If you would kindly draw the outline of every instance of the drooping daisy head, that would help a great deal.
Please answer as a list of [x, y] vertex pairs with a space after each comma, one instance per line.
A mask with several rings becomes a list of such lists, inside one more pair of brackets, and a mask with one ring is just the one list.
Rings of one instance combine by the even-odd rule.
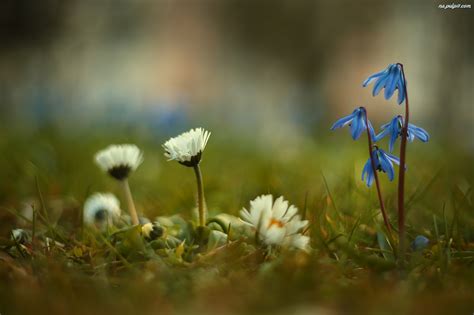
[[103, 228], [108, 225], [112, 225], [115, 220], [120, 216], [121, 212], [119, 200], [112, 194], [108, 193], [95, 193], [87, 199], [84, 205], [83, 215], [83, 219], [86, 225], [95, 226], [99, 228]]
[[131, 172], [135, 170], [143, 161], [143, 155], [139, 148], [135, 145], [129, 144], [124, 144], [120, 145], [111, 145], [95, 154], [95, 162], [99, 167], [117, 180], [123, 180], [127, 178]]
[[165, 156], [170, 160], [175, 160], [184, 165], [190, 167], [196, 166], [200, 162], [202, 153], [207, 143], [211, 133], [201, 128], [195, 128], [169, 140], [162, 145], [165, 151]]
[[255, 229], [258, 237], [264, 244], [269, 245], [298, 248], [304, 250], [308, 250], [309, 242], [309, 237], [302, 234], [301, 230], [308, 225], [308, 220], [301, 220], [298, 210], [295, 206], [291, 205], [281, 197], [277, 198], [273, 203], [273, 195], [262, 195], [250, 202], [250, 210], [242, 209], [240, 213], [243, 222]]

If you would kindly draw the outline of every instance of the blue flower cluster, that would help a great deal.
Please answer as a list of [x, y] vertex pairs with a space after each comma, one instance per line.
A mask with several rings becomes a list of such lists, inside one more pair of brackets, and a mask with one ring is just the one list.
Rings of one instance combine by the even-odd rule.
[[[386, 136], [390, 135], [389, 146], [389, 151], [393, 152], [394, 145], [398, 137], [401, 136], [401, 133], [403, 125], [403, 117], [399, 115], [394, 117], [391, 121], [381, 126], [381, 132], [375, 137], [375, 141], [379, 141]], [[427, 142], [430, 137], [428, 133], [422, 128], [409, 123], [408, 126], [408, 133], [407, 138], [411, 143], [416, 137], [423, 142]]]
[[[374, 146], [372, 153], [372, 157], [374, 161], [374, 166], [377, 171], [381, 171], [387, 174], [390, 181], [394, 180], [394, 171], [393, 162], [398, 165], [400, 164], [399, 158], [391, 154], [384, 151], [376, 146]], [[371, 163], [370, 156], [363, 169], [362, 174], [362, 180], [366, 182], [368, 187], [370, 187], [374, 180], [374, 172]]]
[[[389, 135], [389, 154], [376, 146], [371, 148], [375, 171], [380, 171], [386, 173], [391, 182], [394, 178], [394, 170], [393, 163], [400, 165], [399, 158], [391, 154], [393, 151], [396, 140], [402, 135], [402, 130], [404, 123], [403, 117], [399, 115], [395, 116], [391, 121], [381, 126], [381, 132], [376, 135], [371, 123], [367, 117], [367, 113], [364, 107], [357, 107], [351, 114], [336, 121], [330, 129], [333, 130], [349, 125], [350, 127], [352, 139], [357, 140], [368, 127], [370, 137], [368, 143], [377, 142]], [[391, 64], [385, 69], [370, 76], [363, 82], [364, 88], [374, 81], [373, 96], [378, 95], [383, 88], [384, 90], [384, 97], [388, 100], [393, 96], [396, 90], [398, 90], [398, 96], [397, 101], [399, 105], [406, 100], [406, 83], [401, 64]], [[408, 123], [407, 138], [411, 143], [416, 138], [426, 143], [430, 137], [426, 130], [410, 123]], [[370, 157], [362, 170], [362, 179], [370, 187], [374, 180], [374, 171]]]
[[[363, 131], [367, 130], [366, 118], [366, 113], [365, 108], [359, 107], [354, 110], [351, 114], [340, 119], [335, 122], [331, 128], [333, 130], [349, 125], [351, 129], [351, 134], [353, 139], [356, 140], [359, 138]], [[375, 139], [375, 132], [369, 120], [368, 122], [369, 132], [371, 133], [371, 137]]]
[[387, 101], [393, 96], [394, 92], [398, 89], [398, 97], [397, 101], [399, 105], [404, 101], [406, 97], [405, 84], [405, 80], [402, 73], [400, 64], [391, 64], [385, 69], [368, 77], [363, 83], [363, 87], [365, 87], [375, 80], [373, 91], [372, 93], [374, 97], [379, 94], [382, 89], [386, 89], [385, 90], [384, 96]]

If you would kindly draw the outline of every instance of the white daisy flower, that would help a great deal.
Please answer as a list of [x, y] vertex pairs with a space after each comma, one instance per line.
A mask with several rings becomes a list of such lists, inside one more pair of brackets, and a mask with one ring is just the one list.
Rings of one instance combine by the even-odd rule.
[[192, 167], [200, 163], [202, 153], [207, 143], [211, 133], [201, 128], [196, 128], [170, 139], [162, 145], [165, 151], [165, 156], [170, 160], [175, 160], [186, 166]]
[[170, 139], [162, 145], [165, 151], [165, 156], [170, 160], [177, 160], [179, 163], [188, 167], [193, 167], [195, 172], [197, 184], [198, 198], [199, 224], [200, 226], [204, 226], [206, 222], [206, 209], [202, 176], [199, 164], [201, 160], [202, 153], [210, 137], [210, 132], [205, 130], [202, 128], [196, 128]]
[[139, 220], [133, 199], [127, 179], [131, 172], [135, 170], [143, 161], [143, 154], [137, 146], [130, 144], [123, 144], [121, 145], [111, 145], [105, 149], [98, 152], [95, 156], [95, 160], [99, 167], [105, 171], [114, 178], [121, 182], [128, 205], [128, 209], [132, 220], [132, 224], [136, 225], [139, 224]]
[[114, 221], [119, 217], [121, 213], [119, 200], [112, 194], [108, 193], [103, 194], [101, 193], [95, 193], [87, 199], [84, 205], [83, 218], [85, 223], [92, 226], [96, 226], [102, 228], [106, 226], [107, 224], [112, 225]]
[[95, 154], [95, 161], [98, 166], [117, 180], [124, 180], [129, 176], [130, 172], [135, 170], [143, 161], [143, 154], [137, 146], [130, 144], [124, 144], [120, 145], [111, 145]]
[[303, 249], [308, 251], [309, 237], [302, 235], [301, 230], [308, 225], [308, 220], [301, 220], [298, 210], [295, 206], [291, 205], [281, 197], [277, 198], [273, 203], [273, 195], [263, 195], [250, 202], [250, 211], [244, 208], [240, 212], [243, 222], [255, 229], [259, 240], [268, 245], [273, 245]]

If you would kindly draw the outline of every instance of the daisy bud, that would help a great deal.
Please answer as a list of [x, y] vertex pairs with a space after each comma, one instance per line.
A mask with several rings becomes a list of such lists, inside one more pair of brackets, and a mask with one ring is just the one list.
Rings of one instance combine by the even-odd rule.
[[150, 241], [155, 240], [163, 235], [164, 231], [164, 229], [162, 227], [155, 224], [149, 223], [147, 223], [142, 226], [142, 233], [145, 238], [146, 239]]

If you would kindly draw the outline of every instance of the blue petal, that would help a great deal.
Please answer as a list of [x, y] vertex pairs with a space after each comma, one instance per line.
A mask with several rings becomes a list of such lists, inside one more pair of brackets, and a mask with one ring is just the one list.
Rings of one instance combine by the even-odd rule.
[[415, 138], [415, 137], [414, 133], [409, 130], [408, 131], [408, 136], [407, 138], [409, 142], [413, 142]]
[[369, 84], [375, 79], [382, 76], [383, 75], [387, 72], [387, 69], [385, 69], [368, 77], [363, 83], [363, 87], [365, 87]]
[[395, 164], [400, 165], [400, 159], [396, 156], [389, 153], [384, 152], [386, 153], [385, 154], [388, 158], [389, 159], [395, 163]]
[[388, 74], [385, 74], [385, 75], [379, 78], [374, 85], [373, 92], [373, 96], [374, 96], [378, 95], [381, 90], [385, 85], [387, 80]]
[[420, 140], [424, 142], [426, 142], [428, 141], [430, 137], [428, 133], [422, 128], [416, 126], [410, 123], [409, 122], [408, 127], [410, 132]]
[[331, 128], [331, 130], [335, 130], [335, 129], [343, 127], [347, 124], [354, 118], [354, 114], [349, 114], [351, 115], [346, 116], [342, 118], [341, 118], [335, 122]]
[[370, 158], [369, 158], [365, 164], [362, 174], [362, 181], [366, 180], [366, 184], [369, 188], [372, 184], [374, 179], [374, 176]]
[[363, 115], [360, 113], [353, 119], [351, 127], [352, 138], [355, 140], [358, 139], [365, 128], [365, 123], [363, 117], [362, 119]]
[[393, 152], [394, 146], [396, 141], [398, 137], [398, 133], [392, 131], [391, 136], [389, 142], [389, 152]]
[[402, 75], [401, 74], [397, 84], [398, 90], [398, 98], [397, 100], [398, 104], [402, 104], [405, 99], [405, 86]]
[[367, 179], [367, 186], [369, 187], [373, 184], [374, 180], [374, 174], [372, 169], [370, 166]]
[[398, 69], [399, 68], [396, 67], [392, 68], [388, 77], [385, 87], [385, 91], [384, 96], [386, 100], [390, 99], [394, 93], [398, 77]]
[[397, 115], [392, 121], [390, 126], [391, 132], [391, 137], [389, 143], [389, 152], [393, 152], [394, 145], [399, 135], [400, 130], [399, 125], [399, 118]]
[[373, 140], [374, 138], [374, 142], [378, 141], [375, 139], [378, 137], [376, 137], [374, 129], [370, 121], [368, 121], [368, 126], [370, 135]]
[[390, 126], [392, 122], [391, 121], [385, 124], [381, 125], [381, 129], [385, 129], [389, 127]]
[[362, 173], [362, 178], [361, 176], [362, 181], [364, 181], [365, 175], [369, 173], [369, 169], [371, 168], [371, 162], [369, 157], [369, 160], [365, 163]]
[[384, 151], [382, 150], [380, 150], [380, 158], [379, 158], [381, 165], [382, 170], [386, 172], [390, 181], [392, 181], [394, 178], [394, 172], [393, 165], [386, 155]]
[[377, 136], [376, 134], [375, 141], [376, 142], [382, 139], [390, 133], [392, 131], [388, 128], [383, 129]]

